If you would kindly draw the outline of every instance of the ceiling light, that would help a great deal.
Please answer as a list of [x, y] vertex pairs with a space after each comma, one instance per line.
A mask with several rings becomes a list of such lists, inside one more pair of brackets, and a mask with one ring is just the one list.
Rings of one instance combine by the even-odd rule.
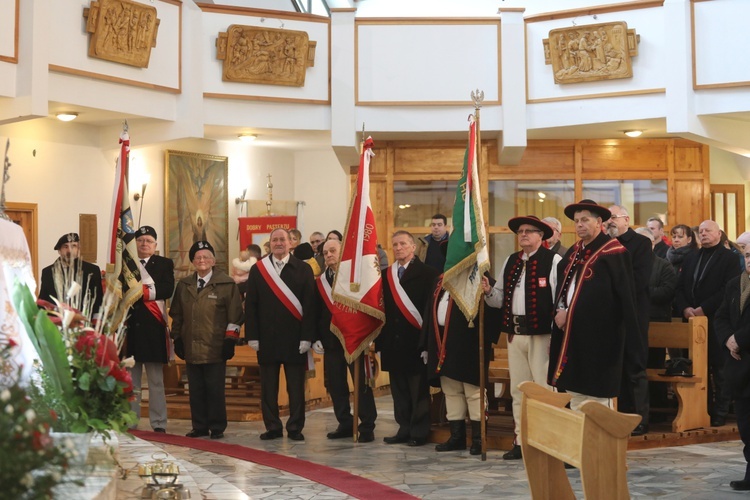
[[61, 121], [65, 122], [69, 122], [74, 120], [78, 117], [78, 113], [72, 112], [62, 112], [56, 114], [56, 118]]
[[643, 130], [627, 130], [622, 132], [629, 137], [634, 138], [641, 136], [643, 132]]
[[255, 141], [257, 139], [257, 135], [251, 134], [241, 134], [239, 135], [238, 136], [239, 140], [243, 142], [248, 143]]
[[546, 198], [546, 194], [542, 192], [538, 192], [538, 196], [541, 200], [542, 199]]

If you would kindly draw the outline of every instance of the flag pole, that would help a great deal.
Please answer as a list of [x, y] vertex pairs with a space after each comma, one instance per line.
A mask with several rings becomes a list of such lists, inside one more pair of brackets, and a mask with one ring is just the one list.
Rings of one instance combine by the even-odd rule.
[[[486, 410], [485, 406], [486, 396], [486, 380], [484, 338], [484, 301], [481, 297], [478, 311], [479, 317], [479, 324], [478, 328], [479, 340], [479, 352], [480, 388], [479, 408], [481, 436], [481, 460], [486, 462]], [[479, 178], [479, 171], [481, 171], [481, 141], [480, 110], [484, 97], [484, 92], [478, 89], [471, 92], [471, 97], [474, 104], [475, 110], [474, 114], [476, 126], [476, 148], [475, 155], [477, 166], [477, 178]]]
[[[354, 372], [353, 383], [354, 387], [353, 402], [353, 413], [352, 438], [355, 443], [358, 441], [359, 405], [359, 390], [361, 382], [360, 378], [360, 366], [363, 360], [363, 353], [360, 353], [354, 361]], [[365, 137], [365, 124], [363, 121], [362, 126], [362, 133], [360, 145], [360, 155], [362, 155], [366, 138]]]

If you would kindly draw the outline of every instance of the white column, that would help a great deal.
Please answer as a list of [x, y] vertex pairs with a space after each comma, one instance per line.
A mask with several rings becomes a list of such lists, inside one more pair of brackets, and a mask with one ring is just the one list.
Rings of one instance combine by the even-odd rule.
[[526, 53], [525, 26], [523, 16], [525, 8], [500, 8], [499, 13], [501, 17], [501, 102], [503, 130], [498, 139], [498, 160], [500, 164], [513, 165], [519, 164], [527, 145], [526, 88]]

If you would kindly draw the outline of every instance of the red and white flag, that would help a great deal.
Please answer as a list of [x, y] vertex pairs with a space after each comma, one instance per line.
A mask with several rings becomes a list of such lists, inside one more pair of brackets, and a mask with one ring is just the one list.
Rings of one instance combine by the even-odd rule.
[[[341, 261], [338, 267], [333, 288], [333, 300], [355, 313], [346, 317], [350, 320], [338, 322], [336, 333], [342, 343], [347, 361], [351, 363], [360, 355], [379, 334], [385, 319], [382, 285], [377, 248], [377, 237], [374, 216], [370, 201], [369, 168], [373, 144], [372, 138], [368, 137], [363, 146], [358, 173], [357, 190], [353, 197], [341, 251]], [[369, 328], [362, 329], [362, 323], [370, 324]]]
[[[107, 267], [107, 290], [114, 292], [114, 301], [110, 315], [109, 323], [114, 330], [123, 322], [129, 309], [143, 295], [143, 289], [137, 256], [137, 248], [135, 240], [135, 228], [129, 202], [128, 177], [130, 142], [126, 127], [120, 137], [121, 150], [117, 163], [113, 198], [111, 235], [109, 253], [109, 263]], [[119, 348], [123, 339], [117, 339]]]

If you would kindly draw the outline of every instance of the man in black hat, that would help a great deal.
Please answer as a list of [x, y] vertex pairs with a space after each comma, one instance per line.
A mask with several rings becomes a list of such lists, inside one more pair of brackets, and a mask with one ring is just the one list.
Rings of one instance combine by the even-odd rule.
[[553, 236], [553, 228], [532, 215], [525, 217], [516, 217], [509, 220], [508, 225], [518, 236], [518, 243], [522, 250], [508, 257], [505, 261], [494, 287], [490, 286], [487, 276], [481, 277], [487, 305], [501, 309], [501, 331], [508, 335], [508, 355], [513, 412], [516, 438], [512, 449], [503, 455], [504, 460], [517, 460], [522, 458], [519, 436], [521, 427], [521, 405], [523, 395], [517, 386], [524, 381], [532, 381], [546, 388], [549, 362], [549, 349], [554, 295], [557, 283], [557, 266], [562, 259], [560, 255], [542, 245], [543, 241]]
[[171, 348], [166, 313], [166, 300], [171, 298], [174, 288], [174, 268], [172, 260], [155, 254], [157, 243], [157, 232], [150, 226], [142, 226], [135, 234], [143, 288], [143, 297], [132, 306], [127, 321], [127, 355], [135, 358], [135, 364], [131, 370], [133, 385], [136, 390], [136, 399], [130, 403], [132, 409], [140, 418], [141, 386], [142, 374], [145, 367], [148, 381], [149, 401], [149, 418], [152, 429], [156, 432], [166, 432], [167, 412], [163, 378], [163, 365], [169, 362]]
[[172, 322], [171, 336], [174, 340], [175, 354], [186, 361], [189, 390], [192, 430], [185, 435], [192, 438], [210, 435], [211, 439], [223, 438], [227, 423], [225, 393], [226, 361], [233, 357], [240, 326], [244, 322], [241, 296], [236, 284], [230, 276], [215, 267], [215, 252], [209, 241], [197, 241], [190, 247], [189, 256], [196, 272], [180, 280], [177, 285], [169, 312]]
[[[58, 259], [51, 265], [43, 268], [38, 299], [53, 302], [53, 297], [80, 311], [88, 318], [95, 320], [99, 318], [99, 309], [101, 305], [103, 296], [101, 271], [98, 266], [79, 259], [79, 245], [80, 239], [78, 233], [66, 233], [59, 238], [54, 248], [59, 254]], [[79, 292], [70, 297], [67, 296], [74, 281], [80, 286]]]
[[610, 211], [589, 199], [565, 207], [565, 215], [574, 221], [576, 233], [579, 239], [568, 251], [558, 266], [559, 283], [555, 301], [556, 308], [551, 336], [548, 384], [572, 394], [571, 409], [578, 410], [585, 401], [594, 400], [611, 407], [611, 398], [618, 396], [622, 375], [626, 331], [638, 331], [632, 266], [628, 252], [617, 239], [612, 239], [602, 231], [602, 222], [610, 218]]

